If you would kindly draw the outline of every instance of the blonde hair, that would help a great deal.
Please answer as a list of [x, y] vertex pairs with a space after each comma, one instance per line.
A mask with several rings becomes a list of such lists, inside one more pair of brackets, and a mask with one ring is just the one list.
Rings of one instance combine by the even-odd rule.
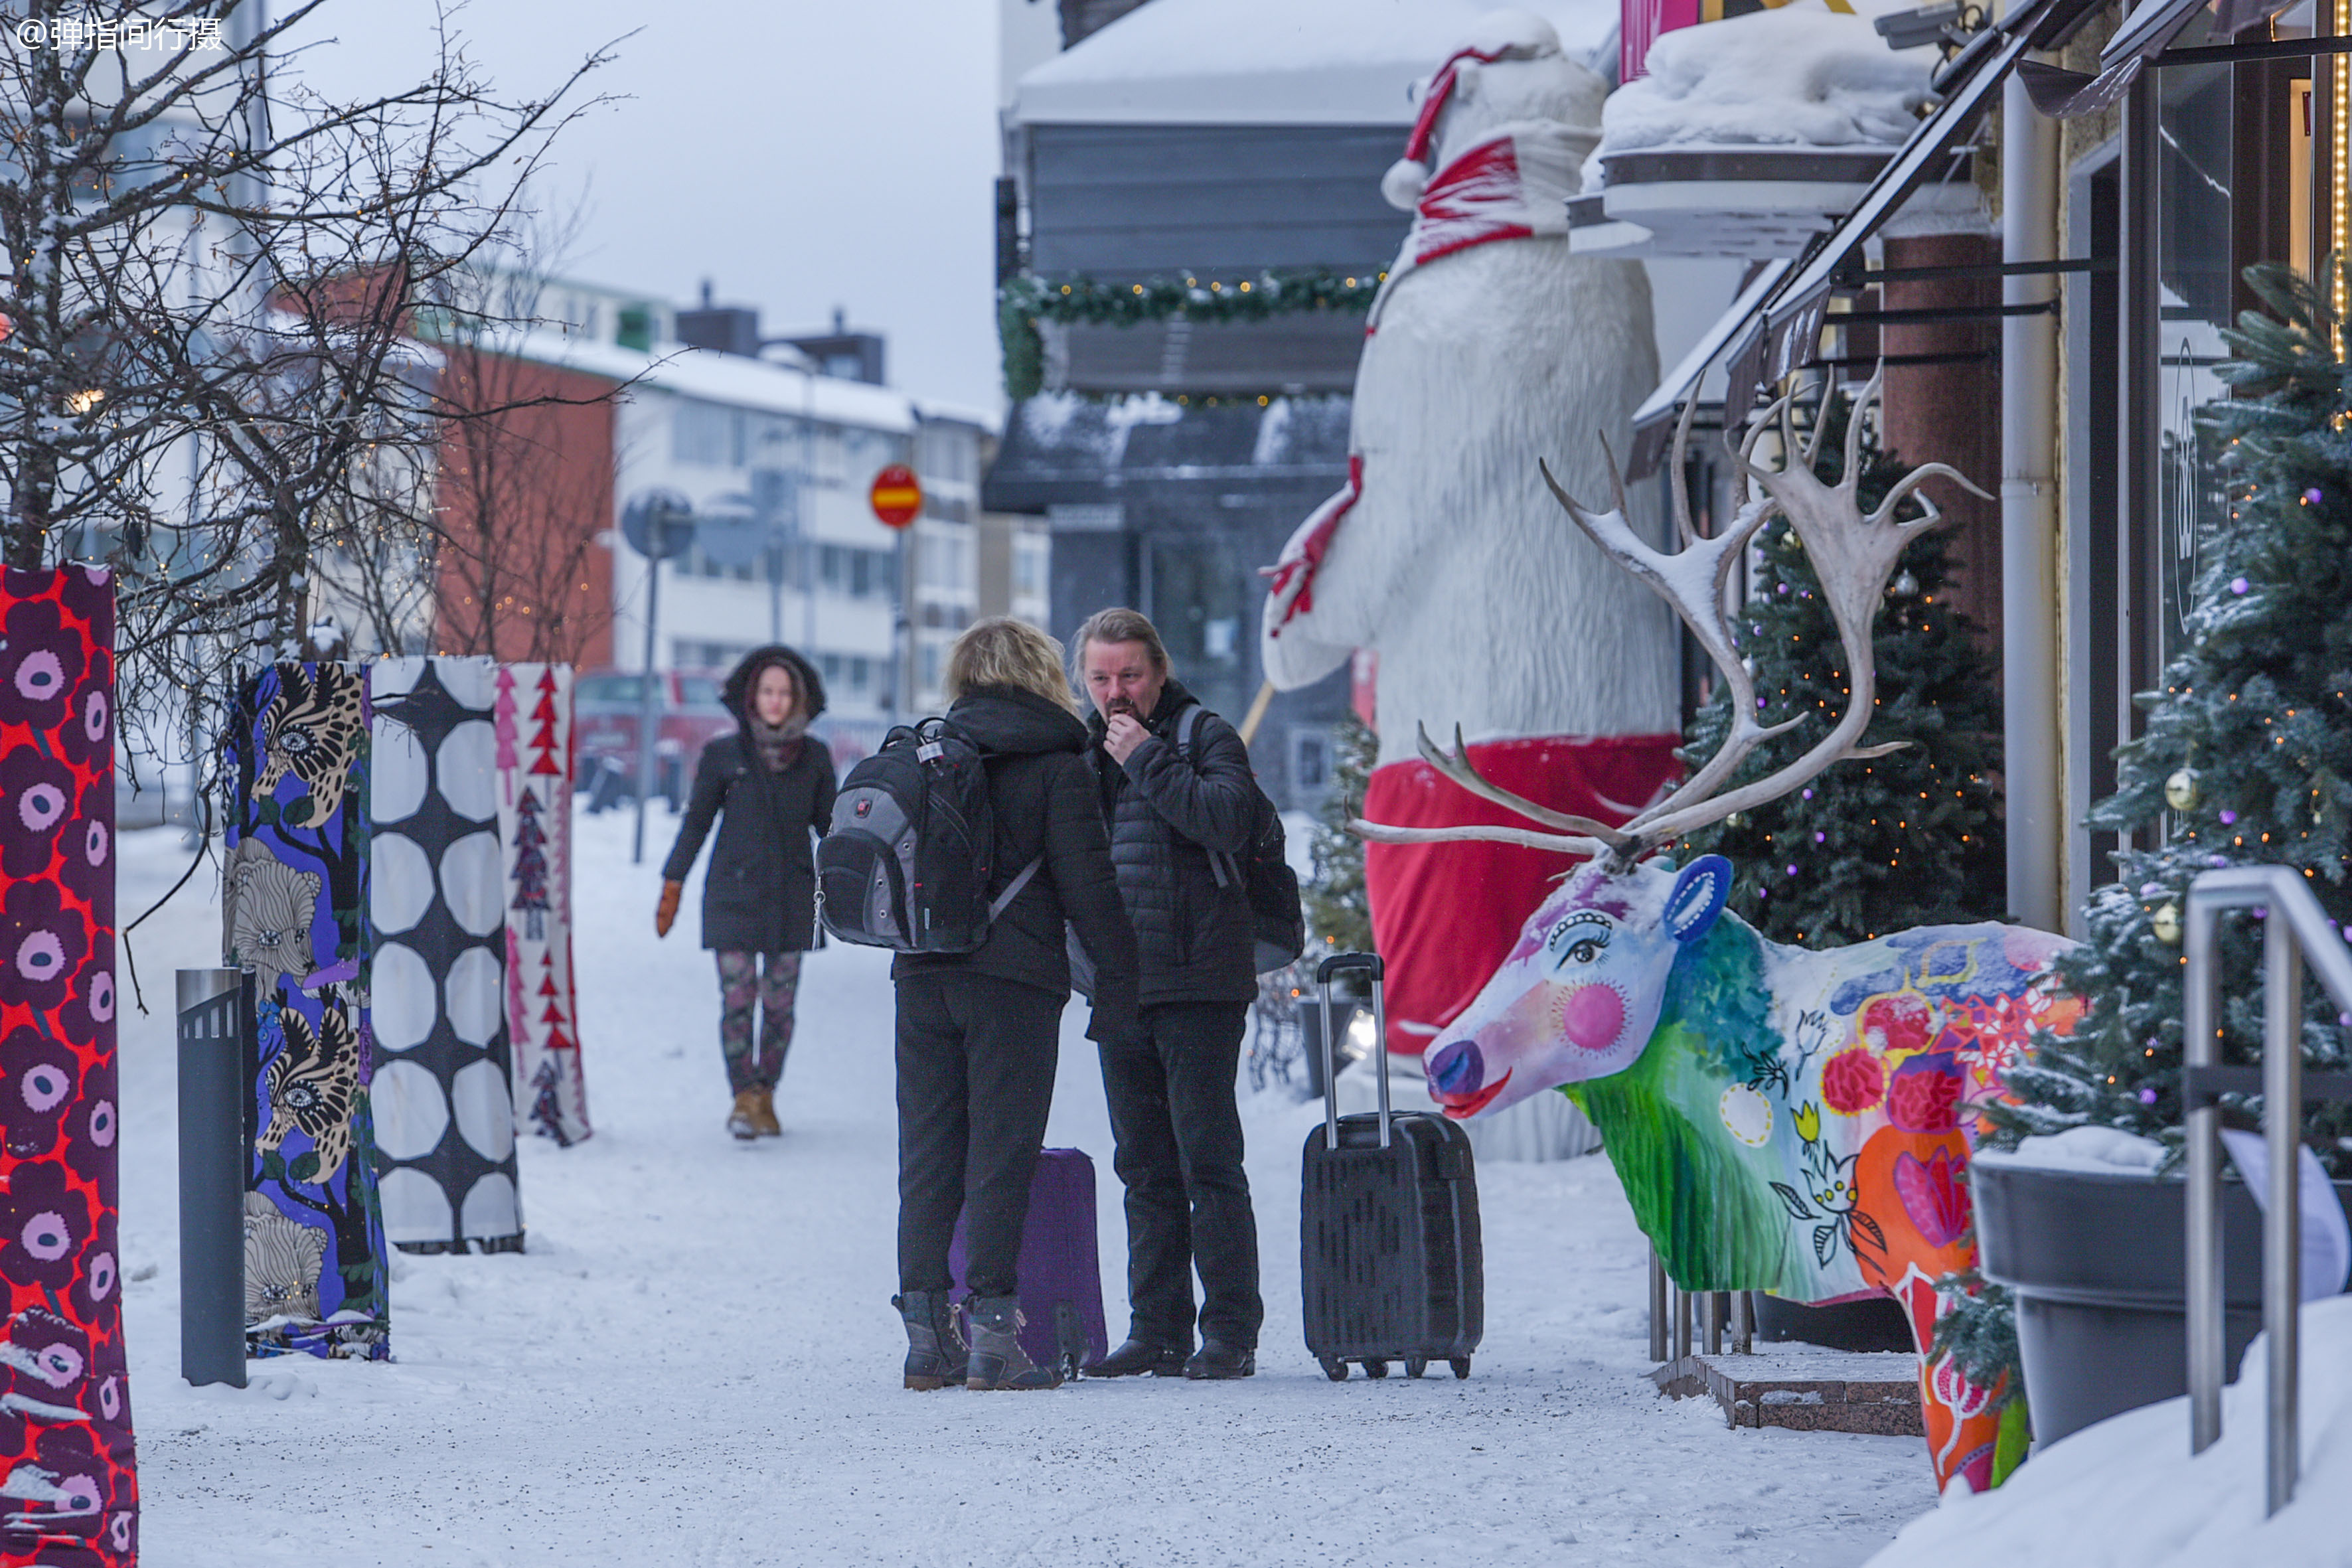
[[960, 636], [950, 649], [942, 683], [943, 693], [951, 703], [979, 686], [1007, 686], [1036, 695], [1075, 713], [1076, 702], [1062, 664], [1063, 647], [1055, 639], [1024, 621], [998, 616], [975, 622]]
[[1164, 646], [1152, 622], [1139, 611], [1123, 607], [1112, 607], [1097, 611], [1082, 624], [1074, 639], [1075, 658], [1083, 662], [1087, 646], [1095, 641], [1108, 644], [1139, 643], [1144, 646], [1155, 669], [1164, 676], [1170, 671], [1170, 660]]

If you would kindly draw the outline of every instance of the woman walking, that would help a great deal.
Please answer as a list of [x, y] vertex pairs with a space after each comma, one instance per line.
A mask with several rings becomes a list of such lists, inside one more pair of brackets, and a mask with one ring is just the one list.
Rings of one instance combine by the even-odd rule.
[[[908, 1340], [904, 1386], [929, 1390], [957, 1380], [974, 1389], [1043, 1389], [1059, 1385], [1059, 1372], [1034, 1366], [1020, 1348], [1016, 1263], [1056, 1070], [1059, 1017], [1070, 994], [1066, 921], [1097, 971], [1089, 1038], [1122, 1034], [1135, 1022], [1137, 942], [1119, 899], [1109, 844], [1057, 642], [1025, 623], [993, 617], [967, 628], [950, 650], [943, 685], [951, 703], [947, 716], [986, 756], [995, 832], [996, 894], [1034, 864], [1036, 869], [992, 921], [982, 946], [966, 955], [902, 954], [895, 962], [900, 1160], [899, 1307]], [[967, 1352], [950, 1310], [949, 1244], [960, 1214], [968, 1225], [971, 1342]]]
[[815, 888], [811, 834], [823, 834], [829, 822], [837, 784], [829, 752], [804, 731], [826, 704], [821, 679], [807, 659], [785, 646], [768, 646], [748, 654], [726, 679], [723, 700], [739, 719], [738, 730], [705, 746], [675, 846], [664, 866], [665, 881], [655, 921], [657, 936], [666, 936], [675, 920], [684, 882], [716, 817], [719, 827], [703, 889], [702, 944], [715, 952], [722, 999], [720, 1041], [734, 1100], [726, 1129], [740, 1141], [782, 1133], [772, 1100], [791, 1040], [802, 954], [814, 944]]

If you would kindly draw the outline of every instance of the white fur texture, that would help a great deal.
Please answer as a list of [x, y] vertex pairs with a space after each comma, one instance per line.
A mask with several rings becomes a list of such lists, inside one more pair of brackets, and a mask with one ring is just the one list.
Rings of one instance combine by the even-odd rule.
[[[1364, 459], [1364, 495], [1340, 524], [1311, 586], [1312, 607], [1282, 623], [1284, 599], [1268, 600], [1262, 643], [1265, 669], [1276, 687], [1295, 689], [1338, 668], [1358, 646], [1377, 650], [1381, 763], [1412, 759], [1417, 725], [1447, 736], [1458, 722], [1471, 740], [1670, 732], [1678, 726], [1678, 666], [1674, 624], [1666, 608], [1580, 536], [1542, 484], [1538, 458], [1580, 499], [1606, 507], [1612, 495], [1600, 436], [1626, 450], [1631, 412], [1657, 383], [1648, 281], [1639, 264], [1573, 258], [1563, 237], [1488, 242], [1437, 259], [1397, 279], [1359, 363], [1351, 448]], [[1498, 126], [1523, 120], [1593, 126], [1606, 87], [1596, 75], [1553, 51], [1464, 70], [1438, 127], [1436, 166]], [[1656, 497], [1646, 484], [1633, 498], [1635, 524], [1655, 539]]]

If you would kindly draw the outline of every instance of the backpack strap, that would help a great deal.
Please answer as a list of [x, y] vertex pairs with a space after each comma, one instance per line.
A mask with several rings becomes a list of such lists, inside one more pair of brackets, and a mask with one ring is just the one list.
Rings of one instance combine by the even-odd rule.
[[1041, 853], [1024, 867], [1009, 885], [989, 904], [989, 915], [992, 922], [1001, 915], [1004, 910], [1034, 879], [1044, 864], [1045, 856]]
[[[1206, 710], [1195, 700], [1181, 710], [1176, 722], [1175, 745], [1179, 758], [1188, 766], [1192, 764], [1193, 737]], [[1223, 889], [1241, 880], [1237, 859], [1228, 852], [1210, 849], [1205, 851], [1209, 859], [1215, 886]]]

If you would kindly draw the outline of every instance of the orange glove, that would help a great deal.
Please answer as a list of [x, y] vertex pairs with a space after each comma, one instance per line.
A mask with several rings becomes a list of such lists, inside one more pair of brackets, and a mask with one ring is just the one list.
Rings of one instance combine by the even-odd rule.
[[683, 890], [682, 881], [665, 880], [655, 915], [655, 927], [657, 937], [666, 937], [675, 921]]

